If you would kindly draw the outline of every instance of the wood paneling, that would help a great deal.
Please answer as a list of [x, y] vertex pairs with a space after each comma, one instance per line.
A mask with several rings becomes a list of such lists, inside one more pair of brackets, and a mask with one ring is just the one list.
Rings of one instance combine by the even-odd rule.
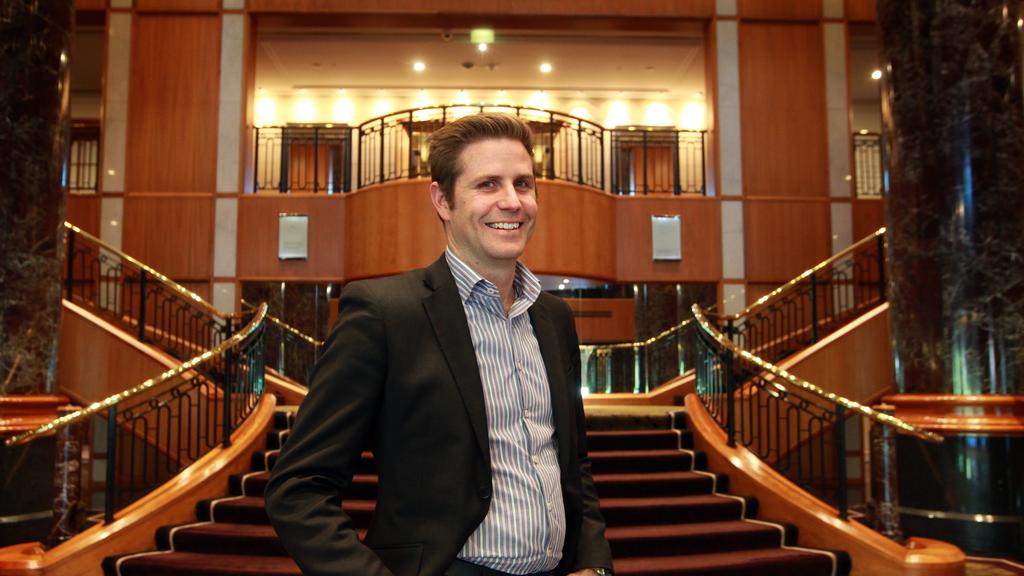
[[737, 0], [737, 12], [739, 17], [747, 19], [776, 20], [819, 20], [822, 16], [822, 0]]
[[345, 195], [346, 207], [344, 236], [345, 242], [345, 258], [344, 267], [346, 280], [393, 274], [429, 265], [444, 251], [445, 239], [442, 226], [430, 201], [428, 193], [429, 180], [420, 179], [383, 184]]
[[616, 263], [615, 256], [616, 220], [614, 212], [616, 205], [615, 199], [603, 192], [569, 183], [544, 180], [538, 184], [538, 217], [534, 233], [522, 260], [536, 273], [603, 279], [615, 278]]
[[63, 395], [47, 394], [34, 394], [32, 395], [6, 395], [0, 396], [0, 437], [11, 436], [32, 430], [49, 422], [58, 417], [59, 409], [69, 404], [69, 398]]
[[74, 7], [76, 12], [83, 11], [101, 11], [106, 9], [107, 0], [74, 0]]
[[155, 347], [140, 343], [136, 338], [81, 307], [64, 300], [60, 330], [60, 343], [58, 369], [58, 385], [61, 390], [85, 402], [95, 402], [140, 383], [180, 364], [177, 360], [159, 351]]
[[946, 435], [962, 434], [973, 435], [999, 435], [1024, 436], [1024, 395], [985, 394], [979, 395], [937, 394], [895, 394], [882, 399], [895, 408], [895, 416], [915, 426]]
[[876, 0], [846, 0], [845, 10], [845, 14], [848, 20], [852, 22], [875, 22], [877, 17], [877, 7]]
[[124, 200], [124, 223], [122, 244], [124, 252], [177, 281], [209, 279], [212, 273], [212, 248], [214, 225], [214, 211], [213, 198], [185, 195], [127, 195]]
[[749, 306], [762, 297], [779, 287], [781, 283], [748, 283], [745, 287], [745, 295], [746, 299], [745, 306]]
[[885, 225], [884, 202], [881, 200], [854, 200], [852, 204], [853, 232], [853, 240], [857, 241], [873, 233]]
[[[616, 197], [616, 226], [615, 235], [617, 258], [617, 281], [622, 282], [717, 282], [721, 276], [721, 226], [720, 205], [718, 200], [700, 197], [679, 196], [667, 198]], [[678, 261], [652, 261], [651, 215], [679, 215], [681, 219], [682, 247], [682, 259]]]
[[[346, 220], [346, 197], [334, 195], [292, 195], [246, 195], [239, 198], [238, 226], [237, 273], [240, 279], [341, 279], [344, 275]], [[305, 214], [309, 216], [308, 240], [308, 260], [279, 260], [278, 255], [278, 241], [279, 217], [280, 213]]]
[[219, 12], [222, 4], [221, 0], [135, 0], [135, 10], [142, 11], [177, 12]]
[[128, 138], [125, 181], [126, 192], [212, 192], [216, 186], [217, 136], [220, 43], [220, 16], [204, 16], [156, 15], [138, 14], [133, 19], [133, 26], [128, 113]]
[[[575, 16], [648, 16], [702, 17], [709, 18], [714, 15], [715, 0], [691, 0], [684, 2], [673, 0], [646, 0], [642, 2], [623, 2], [619, 0], [564, 0], [560, 2], [550, 2], [546, 0], [435, 0], [429, 4], [429, 13], [558, 15]], [[307, 12], [326, 13], [365, 12], [388, 13], [422, 13], [426, 11], [421, 0], [248, 0], [247, 9], [253, 12]]]
[[810, 267], [828, 258], [831, 252], [829, 202], [792, 200], [774, 201], [749, 201], [744, 203], [745, 255], [746, 278], [749, 283], [782, 284]]
[[744, 194], [751, 196], [828, 196], [828, 173], [823, 39], [820, 26], [816, 24], [744, 23], [739, 27], [741, 133]]
[[600, 343], [632, 342], [636, 339], [635, 322], [636, 313], [634, 300], [630, 298], [565, 298], [573, 312], [577, 331], [580, 342], [585, 344]]
[[65, 220], [70, 222], [89, 233], [99, 237], [100, 233], [101, 196], [97, 194], [68, 194], [65, 212]]

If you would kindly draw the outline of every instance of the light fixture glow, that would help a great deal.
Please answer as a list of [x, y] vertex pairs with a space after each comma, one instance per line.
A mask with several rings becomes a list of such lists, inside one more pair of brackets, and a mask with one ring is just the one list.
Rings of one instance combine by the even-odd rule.
[[644, 124], [650, 126], [664, 126], [672, 124], [672, 115], [667, 105], [662, 102], [650, 102], [646, 108], [644, 118]]
[[546, 74], [551, 72], [553, 68], [551, 64], [546, 62], [545, 62], [541, 64], [540, 64], [539, 68], [540, 72]]
[[414, 71], [418, 72], [422, 72], [424, 71], [426, 67], [424, 62], [420, 61], [416, 61], [415, 63], [414, 61], [413, 67]]
[[353, 102], [347, 98], [340, 98], [335, 101], [332, 110], [332, 120], [339, 123], [348, 124], [353, 123], [355, 115]]
[[546, 93], [542, 90], [539, 90], [532, 93], [526, 103], [530, 107], [545, 110], [549, 109], [551, 106], [550, 100]]
[[267, 98], [262, 98], [257, 100], [255, 110], [255, 115], [254, 122], [257, 127], [261, 127], [273, 125], [276, 121], [276, 105], [273, 99]]
[[294, 113], [297, 120], [301, 122], [315, 122], [317, 115], [316, 107], [313, 101], [307, 98], [303, 98], [296, 102], [294, 108]]
[[493, 29], [485, 28], [478, 28], [470, 30], [470, 42], [476, 44], [492, 44], [495, 40], [495, 33]]
[[860, 129], [862, 130], [859, 130], [859, 133], [863, 135], [866, 134], [868, 134], [868, 130], [864, 129]]
[[625, 101], [615, 101], [610, 104], [604, 123], [606, 128], [614, 128], [619, 126], [623, 126], [631, 124], [629, 106]]
[[706, 126], [706, 105], [702, 102], [691, 101], [685, 104], [682, 111], [680, 121], [680, 127], [684, 129], [695, 130], [703, 130]]
[[488, 48], [488, 44], [483, 42], [482, 42], [477, 45], [477, 47], [478, 51], [482, 53], [487, 52]]
[[881, 70], [877, 69], [871, 73], [871, 78], [874, 80], [878, 80], [882, 77], [882, 73]]

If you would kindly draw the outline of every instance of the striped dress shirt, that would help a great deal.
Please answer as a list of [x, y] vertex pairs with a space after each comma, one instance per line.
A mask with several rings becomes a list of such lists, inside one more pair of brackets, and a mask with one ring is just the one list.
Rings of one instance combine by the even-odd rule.
[[458, 554], [462, 560], [512, 574], [526, 574], [554, 569], [560, 561], [565, 534], [565, 515], [554, 435], [552, 404], [545, 366], [528, 311], [541, 292], [540, 281], [522, 264], [518, 262], [513, 283], [515, 301], [506, 315], [498, 289], [457, 257], [449, 247], [446, 256], [465, 310], [482, 382], [486, 408], [493, 492], [488, 514]]

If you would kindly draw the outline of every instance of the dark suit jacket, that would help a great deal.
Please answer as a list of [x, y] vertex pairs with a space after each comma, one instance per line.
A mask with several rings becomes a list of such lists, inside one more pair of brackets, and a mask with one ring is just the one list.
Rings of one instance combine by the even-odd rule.
[[[487, 513], [492, 492], [487, 422], [481, 381], [465, 313], [451, 273], [443, 256], [433, 266], [392, 277], [348, 284], [341, 297], [339, 323], [329, 337], [290, 436], [274, 468], [267, 490], [267, 512], [284, 546], [307, 575], [398, 576], [441, 576]], [[585, 445], [585, 425], [579, 389], [579, 354], [574, 322], [567, 304], [544, 292], [529, 310], [550, 385], [567, 528], [559, 574], [586, 567], [612, 567]], [[379, 476], [377, 507], [363, 544], [359, 541], [350, 518], [340, 507], [362, 450], [373, 449]]]

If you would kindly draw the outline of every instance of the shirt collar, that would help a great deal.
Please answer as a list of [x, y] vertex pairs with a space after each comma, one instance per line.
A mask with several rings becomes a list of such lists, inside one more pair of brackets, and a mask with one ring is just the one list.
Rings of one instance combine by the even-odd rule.
[[[491, 282], [479, 274], [455, 254], [449, 245], [445, 251], [445, 257], [456, 283], [461, 300], [465, 303], [476, 293], [483, 291], [494, 290], [497, 295], [497, 287]], [[539, 296], [541, 289], [540, 280], [521, 262], [517, 260], [515, 274], [513, 280], [513, 290], [516, 300], [524, 299], [530, 304], [534, 303]]]

